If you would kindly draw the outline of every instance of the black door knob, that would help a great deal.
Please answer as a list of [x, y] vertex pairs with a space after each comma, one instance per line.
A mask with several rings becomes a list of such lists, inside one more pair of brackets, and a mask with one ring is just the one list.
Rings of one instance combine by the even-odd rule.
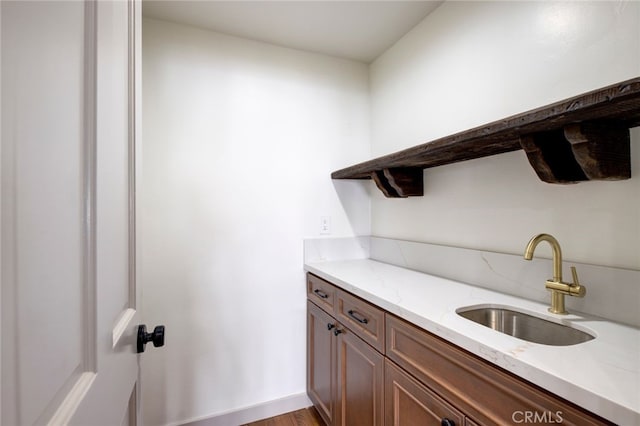
[[154, 347], [159, 347], [164, 346], [165, 329], [165, 325], [160, 325], [155, 327], [152, 333], [147, 333], [146, 325], [138, 325], [137, 344], [137, 353], [141, 353], [145, 351], [145, 347], [147, 342], [153, 342]]
[[447, 418], [443, 418], [441, 422], [441, 426], [455, 426], [455, 422], [454, 421]]

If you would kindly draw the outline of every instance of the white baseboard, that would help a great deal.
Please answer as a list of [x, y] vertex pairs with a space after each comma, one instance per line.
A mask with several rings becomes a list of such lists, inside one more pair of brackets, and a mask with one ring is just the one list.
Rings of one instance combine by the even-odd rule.
[[181, 423], [182, 426], [236, 426], [272, 417], [311, 406], [311, 402], [305, 393], [301, 393], [255, 405], [199, 419], [195, 419], [185, 423]]

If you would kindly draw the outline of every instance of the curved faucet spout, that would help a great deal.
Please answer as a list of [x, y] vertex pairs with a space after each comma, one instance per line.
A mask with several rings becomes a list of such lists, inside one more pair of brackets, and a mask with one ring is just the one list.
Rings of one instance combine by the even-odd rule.
[[558, 241], [551, 235], [542, 233], [535, 236], [529, 241], [525, 250], [524, 257], [527, 260], [532, 260], [535, 249], [541, 241], [547, 241], [551, 245], [553, 252], [553, 280], [557, 282], [562, 282], [562, 258], [561, 249]]

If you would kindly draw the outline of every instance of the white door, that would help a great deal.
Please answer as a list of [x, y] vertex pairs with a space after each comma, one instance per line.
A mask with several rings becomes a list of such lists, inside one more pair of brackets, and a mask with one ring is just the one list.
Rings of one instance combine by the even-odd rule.
[[135, 262], [135, 192], [136, 110], [139, 74], [136, 68], [140, 37], [140, 3], [131, 1], [0, 1], [2, 57], [1, 68], [1, 261], [1, 365], [2, 369], [1, 416], [3, 426], [42, 424], [110, 425], [136, 424], [136, 397], [139, 371], [135, 340], [140, 317], [136, 309]]

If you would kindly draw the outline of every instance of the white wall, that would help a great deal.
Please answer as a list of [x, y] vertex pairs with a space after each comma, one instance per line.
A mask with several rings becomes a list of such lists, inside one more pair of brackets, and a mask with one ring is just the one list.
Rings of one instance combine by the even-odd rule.
[[[640, 75], [640, 2], [446, 2], [371, 65], [372, 153], [377, 156], [425, 142]], [[522, 151], [425, 170], [425, 197], [410, 199], [386, 199], [376, 190], [372, 192], [372, 233], [378, 236], [521, 254], [531, 236], [547, 231], [559, 238], [565, 258], [581, 262], [640, 269], [640, 128], [632, 131], [632, 179], [618, 182], [589, 182], [567, 186], [546, 184], [538, 180]]]
[[363, 64], [273, 46], [145, 18], [143, 25], [143, 166], [141, 183], [142, 201], [139, 207], [141, 256], [139, 260], [145, 322], [150, 326], [163, 323], [167, 330], [166, 346], [160, 350], [150, 349], [143, 358], [143, 402], [145, 425], [179, 422], [209, 416], [305, 392], [305, 352], [306, 314], [302, 238], [319, 235], [321, 216], [331, 216], [332, 236], [369, 234], [369, 197], [366, 187], [356, 182], [332, 182], [328, 174], [344, 164], [362, 161], [370, 156], [368, 70]]
[[161, 350], [149, 350], [143, 358], [143, 404], [146, 425], [166, 424], [214, 415], [305, 391], [305, 304], [302, 264], [302, 237], [318, 236], [321, 216], [332, 216], [333, 237], [366, 234], [520, 254], [531, 235], [548, 231], [560, 239], [567, 260], [640, 269], [640, 128], [632, 131], [632, 180], [616, 182], [590, 182], [567, 186], [549, 185], [539, 181], [522, 151], [425, 170], [425, 197], [396, 200], [386, 199], [369, 183], [329, 180], [332, 170], [427, 141], [640, 75], [640, 2], [612, 2], [446, 2], [368, 68], [362, 64], [281, 48], [149, 19], [143, 22], [143, 164], [139, 262], [145, 320], [150, 327], [161, 322], [167, 326], [167, 345]]

